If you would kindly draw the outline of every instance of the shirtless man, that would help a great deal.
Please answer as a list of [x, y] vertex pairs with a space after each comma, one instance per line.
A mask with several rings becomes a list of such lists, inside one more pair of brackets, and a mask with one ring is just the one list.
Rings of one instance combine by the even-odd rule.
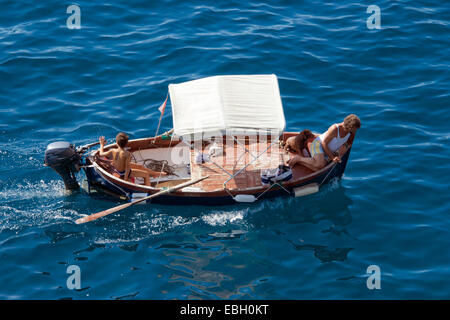
[[[150, 177], [156, 177], [160, 175], [160, 173], [149, 169], [141, 165], [137, 164], [131, 162], [131, 153], [125, 149], [128, 143], [129, 136], [121, 131], [116, 137], [116, 143], [118, 148], [104, 152], [104, 146], [107, 142], [103, 136], [99, 137], [100, 147], [99, 155], [103, 157], [112, 158], [113, 165], [115, 170], [115, 175], [120, 177], [122, 179], [128, 181], [130, 177], [140, 177], [144, 178], [145, 185], [150, 186]], [[168, 175], [164, 172], [161, 172], [161, 176]]]

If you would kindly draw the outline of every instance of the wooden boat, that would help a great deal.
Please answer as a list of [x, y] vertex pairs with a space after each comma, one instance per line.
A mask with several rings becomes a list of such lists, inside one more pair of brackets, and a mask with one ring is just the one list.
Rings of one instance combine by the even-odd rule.
[[[153, 199], [153, 203], [184, 205], [188, 204], [207, 205], [220, 205], [231, 204], [242, 201], [235, 200], [236, 195], [251, 195], [258, 199], [263, 199], [284, 196], [295, 196], [295, 189], [316, 183], [320, 186], [327, 183], [334, 178], [341, 177], [344, 172], [350, 152], [350, 148], [342, 157], [342, 162], [337, 164], [331, 163], [321, 170], [315, 172], [303, 166], [297, 165], [292, 168], [292, 180], [266, 186], [261, 183], [261, 171], [265, 169], [272, 169], [275, 162], [272, 157], [280, 158], [284, 151], [276, 144], [278, 151], [268, 152], [270, 158], [251, 164], [244, 170], [228, 182], [224, 190], [224, 183], [231, 177], [224, 171], [209, 161], [201, 164], [194, 163], [195, 151], [187, 148], [188, 155], [190, 160], [190, 176], [188, 172], [188, 166], [178, 167], [177, 172], [182, 176], [172, 179], [153, 179], [150, 187], [143, 185], [141, 181], [134, 183], [122, 179], [114, 175], [111, 169], [95, 153], [88, 158], [88, 166], [84, 167], [89, 187], [101, 192], [124, 197], [131, 201], [157, 192], [169, 187], [197, 178], [208, 175], [209, 178], [193, 186]], [[137, 162], [142, 164], [147, 157], [169, 154], [169, 141], [163, 140], [160, 136], [129, 141], [129, 147]], [[223, 168], [230, 172], [236, 172], [251, 161], [250, 155], [241, 151], [236, 144], [227, 147], [223, 156]], [[283, 140], [298, 133], [283, 133]], [[181, 141], [173, 141], [171, 148], [175, 148]], [[241, 156], [241, 162], [234, 161]], [[110, 145], [106, 149], [114, 147], [114, 145]], [[183, 170], [186, 174], [182, 175]]]
[[[342, 162], [338, 163], [331, 162], [321, 170], [313, 171], [299, 164], [290, 169], [291, 179], [284, 181], [273, 179], [268, 183], [262, 178], [265, 173], [273, 171], [285, 164], [289, 157], [279, 142], [297, 134], [296, 132], [284, 132], [284, 117], [279, 94], [278, 83], [275, 75], [260, 75], [256, 76], [228, 76], [207, 78], [169, 86], [173, 112], [174, 130], [154, 137], [130, 140], [127, 147], [131, 153], [133, 162], [146, 166], [149, 162], [162, 164], [170, 169], [171, 175], [152, 178], [150, 187], [143, 184], [143, 179], [137, 178], [133, 181], [125, 181], [116, 174], [110, 162], [98, 155], [98, 150], [89, 150], [92, 145], [76, 149], [68, 144], [57, 143], [47, 149], [46, 163], [54, 168], [63, 178], [68, 188], [78, 186], [73, 180], [77, 167], [83, 168], [87, 178], [89, 192], [100, 192], [119, 197], [128, 201], [134, 201], [168, 188], [206, 176], [209, 178], [194, 185], [154, 198], [150, 202], [171, 205], [225, 205], [284, 196], [298, 196], [318, 191], [319, 187], [333, 179], [342, 177], [348, 161], [350, 149], [341, 155]], [[227, 102], [227, 97], [220, 96], [217, 100], [219, 106], [216, 113], [209, 112], [215, 100], [211, 98], [211, 87], [220, 88], [214, 92], [225, 92], [233, 98], [232, 102]], [[52, 150], [58, 150], [53, 155], [64, 151], [65, 155], [52, 162]], [[75, 160], [60, 166], [61, 160], [69, 157]], [[263, 115], [253, 115], [256, 111], [247, 106], [258, 106], [258, 111]], [[242, 117], [232, 117], [246, 108]], [[118, 147], [114, 144], [109, 144], [105, 150]], [[193, 133], [201, 132], [200, 138], [195, 138]], [[267, 135], [268, 129], [277, 133]], [[188, 95], [195, 91], [195, 99]], [[190, 105], [183, 103], [185, 96]], [[223, 101], [233, 107], [221, 105]], [[207, 119], [201, 118], [204, 111]], [[197, 108], [193, 113], [192, 104]], [[66, 150], [72, 147], [72, 153]], [[191, 126], [195, 121], [198, 126]], [[211, 153], [213, 148], [218, 153]], [[261, 112], [260, 105], [264, 104]]]

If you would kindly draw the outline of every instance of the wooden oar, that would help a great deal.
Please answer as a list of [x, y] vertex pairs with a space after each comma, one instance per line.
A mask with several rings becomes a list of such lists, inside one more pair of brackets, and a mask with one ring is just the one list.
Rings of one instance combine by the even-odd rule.
[[169, 193], [197, 183], [206, 179], [210, 176], [206, 176], [195, 180], [194, 181], [190, 181], [180, 184], [168, 189], [160, 191], [156, 193], [138, 200], [120, 205], [100, 212], [78, 219], [74, 222], [77, 224], [80, 224], [92, 221], [104, 216], [111, 214], [129, 207], [135, 204]]

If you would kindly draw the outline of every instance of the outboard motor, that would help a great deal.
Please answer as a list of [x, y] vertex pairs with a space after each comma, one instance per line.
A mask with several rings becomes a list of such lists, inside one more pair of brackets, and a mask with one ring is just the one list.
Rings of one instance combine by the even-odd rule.
[[80, 170], [80, 163], [81, 157], [73, 145], [68, 142], [63, 141], [59, 141], [49, 144], [45, 152], [45, 156], [44, 165], [48, 166], [52, 168], [60, 175], [64, 182], [65, 186], [67, 190], [74, 190], [79, 188], [79, 185], [74, 174]]

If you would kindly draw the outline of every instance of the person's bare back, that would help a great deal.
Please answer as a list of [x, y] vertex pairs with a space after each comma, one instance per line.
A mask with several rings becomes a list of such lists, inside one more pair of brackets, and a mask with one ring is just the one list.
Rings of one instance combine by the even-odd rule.
[[125, 180], [128, 180], [130, 173], [130, 168], [129, 164], [130, 162], [131, 156], [130, 152], [126, 151], [124, 148], [128, 141], [128, 136], [123, 133], [119, 133], [116, 138], [116, 143], [118, 148], [112, 149], [105, 152], [103, 149], [106, 142], [105, 138], [102, 135], [99, 139], [100, 145], [100, 150], [99, 155], [109, 158], [113, 161], [113, 165], [115, 170], [119, 177]]
[[125, 171], [127, 167], [127, 163], [129, 163], [131, 158], [131, 155], [129, 151], [124, 150], [120, 148], [116, 149], [112, 150], [113, 159], [113, 163], [116, 170], [121, 171]]

